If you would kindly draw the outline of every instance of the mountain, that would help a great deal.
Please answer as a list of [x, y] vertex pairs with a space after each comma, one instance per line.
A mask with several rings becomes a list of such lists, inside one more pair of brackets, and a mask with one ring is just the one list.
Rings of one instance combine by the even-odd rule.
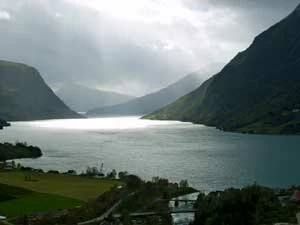
[[39, 73], [35, 68], [22, 64], [4, 61], [0, 61], [0, 118], [11, 121], [45, 119], [64, 118], [77, 118], [82, 117], [70, 110], [52, 91], [43, 80]]
[[173, 84], [157, 92], [152, 93], [132, 100], [126, 103], [108, 107], [99, 108], [92, 110], [87, 113], [87, 116], [92, 116], [115, 115], [142, 115], [146, 114], [163, 107], [175, 100], [181, 96], [188, 93], [196, 88], [200, 85], [202, 81], [197, 73], [193, 73], [186, 76], [180, 80]]
[[258, 36], [247, 50], [238, 54], [222, 71], [205, 82], [196, 90], [164, 108], [145, 117], [149, 119], [174, 120], [189, 121], [196, 123], [212, 126], [228, 131], [247, 132], [251, 133], [290, 134], [300, 134], [300, 25], [300, 6], [287, 17]]
[[123, 103], [133, 99], [134, 97], [114, 92], [101, 91], [97, 89], [88, 88], [77, 84], [66, 84], [59, 89], [56, 93], [70, 108], [79, 112], [86, 112], [97, 107], [102, 106], [100, 107], [110, 106]]

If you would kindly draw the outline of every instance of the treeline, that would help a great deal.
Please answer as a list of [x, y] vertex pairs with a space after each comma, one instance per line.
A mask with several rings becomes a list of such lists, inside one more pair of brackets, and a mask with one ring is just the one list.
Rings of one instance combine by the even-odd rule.
[[227, 225], [242, 225], [265, 224], [272, 224], [280, 222], [296, 223], [296, 218], [295, 216], [299, 209], [297, 205], [293, 204], [282, 206], [274, 190], [256, 185], [253, 185], [242, 189], [235, 189], [231, 188], [221, 192], [213, 192], [207, 195], [201, 194], [199, 196], [196, 205], [198, 211], [195, 216], [195, 220], [194, 225], [218, 225], [222, 224]]
[[6, 143], [0, 143], [0, 161], [10, 160], [14, 159], [29, 158], [37, 158], [42, 156], [42, 152], [40, 148], [35, 146], [28, 146], [27, 143], [18, 143], [14, 144]]

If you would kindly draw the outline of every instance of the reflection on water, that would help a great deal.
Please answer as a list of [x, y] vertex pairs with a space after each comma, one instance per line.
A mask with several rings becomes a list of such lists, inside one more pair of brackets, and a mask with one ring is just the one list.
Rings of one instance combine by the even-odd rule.
[[[134, 129], [145, 128], [153, 126], [159, 126], [181, 124], [180, 122], [176, 121], [162, 121], [144, 120], [140, 120], [135, 117], [114, 117], [110, 118], [105, 118], [83, 119], [76, 119], [54, 120], [38, 121], [28, 122], [25, 123], [30, 126], [35, 127], [54, 129], [58, 129], [81, 130], [99, 130], [97, 131], [106, 130], [127, 130]], [[21, 125], [22, 123], [16, 123]]]

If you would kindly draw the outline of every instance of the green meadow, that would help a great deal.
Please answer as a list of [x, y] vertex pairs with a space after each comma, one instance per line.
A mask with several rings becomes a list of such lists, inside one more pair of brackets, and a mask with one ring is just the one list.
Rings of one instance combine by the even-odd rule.
[[0, 214], [8, 217], [26, 215], [41, 212], [45, 212], [63, 209], [67, 209], [71, 208], [78, 207], [85, 204], [85, 202], [78, 200], [57, 195], [33, 192], [25, 195], [19, 196], [14, 199], [2, 202], [0, 202]]
[[62, 209], [74, 208], [86, 204], [88, 201], [96, 198], [113, 187], [122, 184], [121, 182], [113, 180], [105, 180], [74, 176], [58, 174], [35, 173], [31, 172], [9, 171], [2, 171], [0, 174], [0, 215], [9, 216], [14, 216], [30, 214], [40, 212], [44, 212]]

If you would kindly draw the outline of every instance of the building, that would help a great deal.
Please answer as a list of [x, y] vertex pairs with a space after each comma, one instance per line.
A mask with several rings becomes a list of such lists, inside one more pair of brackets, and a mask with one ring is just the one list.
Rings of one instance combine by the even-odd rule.
[[279, 196], [278, 199], [283, 207], [284, 206], [285, 206], [290, 203], [291, 199], [291, 196], [287, 195], [283, 195], [285, 196]]
[[7, 161], [9, 162], [5, 162], [4, 169], [7, 170], [13, 170], [15, 167], [15, 162], [13, 161]]
[[296, 218], [297, 216], [298, 225], [300, 225], [300, 212], [298, 214], [297, 212]]
[[300, 203], [300, 191], [295, 191], [295, 192], [292, 198], [293, 201], [298, 202]]
[[1, 220], [5, 220], [8, 219], [4, 216], [0, 216], [0, 222]]

